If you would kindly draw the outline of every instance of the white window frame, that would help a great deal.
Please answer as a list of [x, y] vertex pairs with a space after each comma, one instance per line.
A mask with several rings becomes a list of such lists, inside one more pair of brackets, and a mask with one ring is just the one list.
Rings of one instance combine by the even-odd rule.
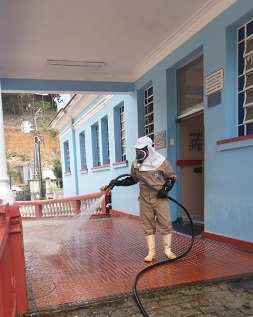
[[[245, 77], [244, 83], [244, 87], [245, 97], [243, 106], [244, 110], [244, 117], [243, 124], [247, 124], [253, 122], [253, 118], [248, 119], [248, 114], [253, 111], [253, 80], [251, 85], [247, 85], [249, 80], [249, 74], [251, 74], [253, 79], [253, 35], [249, 35], [251, 36], [245, 38], [245, 49], [243, 57], [244, 57], [244, 65], [245, 63], [244, 70], [244, 79]], [[251, 100], [250, 102], [247, 102], [248, 97], [249, 93], [252, 95]], [[248, 50], [248, 42], [252, 46], [250, 50]], [[248, 61], [251, 60], [250, 67], [249, 69]]]
[[[251, 28], [249, 33], [248, 31], [248, 27], [252, 22], [253, 20], [246, 22], [246, 24], [237, 29], [239, 30], [243, 30], [243, 36], [237, 41], [238, 45], [244, 44], [244, 48], [243, 55], [238, 57], [238, 63], [244, 63], [243, 73], [238, 74], [238, 79], [241, 78], [244, 82], [243, 87], [240, 92], [238, 88], [238, 95], [243, 93], [243, 101], [241, 98], [238, 107], [238, 111], [243, 111], [241, 114], [241, 123], [238, 119], [238, 134], [241, 135], [245, 135], [249, 134], [248, 129], [248, 125], [253, 123], [253, 34], [248, 34], [253, 32]], [[239, 133], [239, 128], [241, 127], [243, 128], [240, 134]], [[249, 127], [251, 130], [253, 129]]]
[[106, 116], [101, 119], [101, 123], [102, 141], [102, 146], [103, 160], [103, 164], [110, 164], [110, 149], [109, 136], [109, 132], [108, 117]]
[[86, 148], [85, 131], [84, 131], [79, 134], [80, 145], [81, 167], [82, 170], [86, 170], [87, 168], [87, 163]]
[[69, 173], [71, 172], [70, 165], [70, 153], [69, 146], [69, 142], [68, 140], [64, 142], [64, 152], [65, 168], [65, 173]]
[[121, 150], [121, 161], [126, 161], [126, 148], [125, 125], [125, 117], [124, 104], [122, 104], [119, 108], [119, 112], [120, 128], [120, 132]]
[[[145, 135], [149, 137], [154, 141], [154, 95], [153, 86], [154, 85], [148, 87], [148, 88], [144, 90], [144, 123]], [[152, 94], [151, 91], [151, 87], [152, 89]]]
[[96, 145], [97, 161], [97, 166], [101, 166], [101, 160], [100, 149], [99, 134], [99, 125], [98, 122], [95, 126], [96, 140]]

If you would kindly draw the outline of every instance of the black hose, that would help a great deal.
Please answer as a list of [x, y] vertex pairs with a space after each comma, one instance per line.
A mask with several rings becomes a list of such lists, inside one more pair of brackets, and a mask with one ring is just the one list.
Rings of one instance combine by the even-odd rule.
[[[137, 284], [139, 279], [142, 274], [149, 270], [153, 269], [153, 268], [166, 263], [175, 261], [180, 259], [187, 255], [190, 251], [193, 245], [194, 241], [194, 229], [192, 220], [190, 215], [186, 208], [180, 203], [176, 200], [171, 197], [168, 196], [168, 199], [172, 201], [182, 208], [186, 214], [190, 223], [191, 231], [191, 241], [190, 245], [186, 251], [182, 254], [173, 259], [169, 259], [153, 264], [148, 267], [145, 268], [139, 272], [136, 276], [134, 280], [133, 287], [133, 292], [134, 298], [139, 309], [141, 313], [144, 317], [149, 317], [149, 316], [145, 310], [140, 300], [137, 290]], [[118, 180], [123, 177], [128, 177], [130, 176], [139, 181], [141, 181], [145, 183], [148, 187], [157, 192], [158, 192], [158, 190], [147, 182], [146, 180], [139, 176], [134, 175], [130, 174], [123, 174], [119, 176], [114, 180]], [[113, 187], [115, 186], [111, 186], [111, 190]]]

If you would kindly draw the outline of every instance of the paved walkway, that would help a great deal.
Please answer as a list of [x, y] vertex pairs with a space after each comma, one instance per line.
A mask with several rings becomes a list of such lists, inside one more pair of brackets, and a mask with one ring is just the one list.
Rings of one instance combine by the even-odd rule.
[[[187, 287], [174, 290], [165, 291], [147, 296], [141, 296], [141, 300], [146, 314], [151, 317], [240, 317], [244, 316], [253, 317], [253, 279], [247, 279], [241, 281], [227, 282]], [[131, 297], [123, 300], [104, 303], [83, 308], [66, 311], [61, 313], [47, 314], [47, 317], [103, 317], [139, 317], [143, 316], [137, 307], [135, 302]]]
[[[66, 220], [32, 220], [23, 222], [29, 298], [29, 311], [27, 316], [53, 316], [56, 311], [67, 311], [56, 316], [141, 316], [135, 302], [131, 299], [134, 279], [138, 272], [150, 265], [142, 261], [147, 254], [143, 233], [138, 220], [125, 218], [99, 220], [87, 222], [80, 218]], [[143, 302], [144, 307], [150, 311], [150, 317], [159, 316], [239, 316], [252, 316], [252, 293], [251, 289], [230, 290], [230, 285], [225, 283], [218, 285], [209, 285], [222, 280], [237, 280], [247, 276], [253, 276], [253, 254], [230, 246], [201, 238], [196, 238], [192, 250], [183, 258], [177, 261], [161, 265], [143, 274], [138, 281], [137, 288]], [[174, 232], [173, 237], [173, 251], [180, 256], [189, 247], [191, 240], [189, 236]], [[162, 250], [160, 238], [157, 234], [157, 262], [166, 260]], [[81, 311], [69, 311], [80, 307], [87, 307]], [[112, 301], [117, 301], [117, 303], [107, 304]], [[152, 298], [146, 297], [153, 293]], [[102, 306], [95, 307], [100, 302]], [[215, 295], [213, 299], [210, 294]]]

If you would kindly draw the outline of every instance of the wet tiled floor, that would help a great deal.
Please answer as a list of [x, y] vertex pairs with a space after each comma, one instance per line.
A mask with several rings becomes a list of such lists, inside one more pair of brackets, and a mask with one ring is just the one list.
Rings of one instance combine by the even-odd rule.
[[[29, 300], [29, 311], [50, 310], [99, 302], [111, 299], [123, 298], [132, 294], [133, 283], [137, 273], [151, 264], [146, 263], [142, 260], [147, 254], [143, 232], [138, 220], [127, 218], [102, 219], [85, 222], [80, 218], [64, 220], [57, 219], [27, 220], [23, 222], [26, 265]], [[197, 237], [191, 250], [186, 256], [179, 260], [158, 266], [144, 273], [138, 280], [137, 289], [141, 292], [164, 287], [177, 287], [187, 284], [226, 279], [233, 277], [253, 276], [253, 253], [237, 249], [228, 245]], [[191, 237], [180, 233], [173, 232], [172, 250], [179, 256], [185, 252], [191, 243]], [[157, 262], [166, 260], [162, 248], [160, 237], [157, 233]]]

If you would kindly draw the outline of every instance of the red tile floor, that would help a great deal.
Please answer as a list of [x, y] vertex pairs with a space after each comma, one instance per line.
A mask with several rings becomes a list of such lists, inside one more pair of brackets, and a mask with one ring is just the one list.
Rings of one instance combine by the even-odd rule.
[[[146, 255], [147, 251], [142, 230], [138, 220], [126, 218], [111, 218], [88, 221], [81, 217], [67, 220], [53, 219], [29, 220], [23, 221], [26, 265], [29, 302], [29, 311], [34, 312], [58, 309], [122, 298], [132, 295], [133, 282], [138, 272], [150, 265], [142, 260]], [[176, 287], [192, 283], [199, 283], [205, 281], [215, 281], [238, 277], [253, 275], [253, 253], [244, 251], [224, 244], [197, 237], [191, 250], [186, 256], [179, 260], [158, 266], [144, 273], [138, 281], [137, 290], [142, 292], [165, 287]], [[172, 249], [178, 256], [184, 253], [191, 243], [191, 237], [174, 231], [173, 236]], [[157, 233], [157, 262], [166, 260], [162, 248], [160, 237]]]

